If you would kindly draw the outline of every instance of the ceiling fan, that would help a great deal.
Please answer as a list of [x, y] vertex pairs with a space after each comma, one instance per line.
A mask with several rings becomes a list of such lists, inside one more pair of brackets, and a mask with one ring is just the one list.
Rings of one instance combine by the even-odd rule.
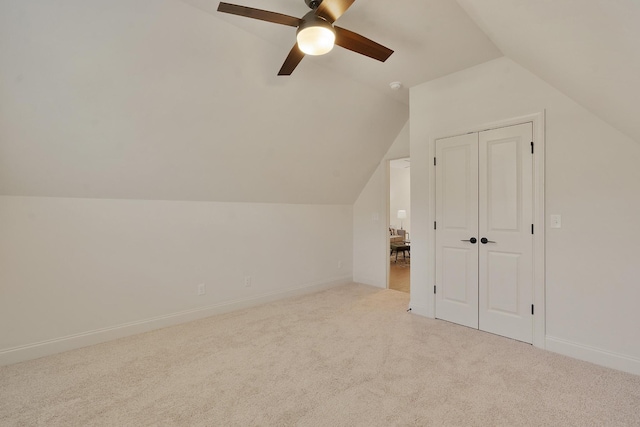
[[291, 75], [294, 70], [306, 54], [313, 55], [322, 55], [327, 53], [333, 48], [334, 44], [355, 52], [383, 62], [392, 54], [392, 50], [356, 33], [334, 25], [335, 21], [353, 4], [355, 0], [304, 0], [307, 6], [312, 10], [300, 18], [264, 10], [221, 2], [218, 7], [217, 11], [261, 20], [293, 27], [297, 27], [296, 42], [277, 75]]

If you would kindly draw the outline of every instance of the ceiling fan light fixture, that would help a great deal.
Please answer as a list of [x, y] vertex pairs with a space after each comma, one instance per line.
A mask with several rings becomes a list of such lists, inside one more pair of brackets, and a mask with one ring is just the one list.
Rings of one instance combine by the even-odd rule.
[[311, 55], [323, 55], [331, 51], [335, 43], [335, 31], [330, 23], [324, 19], [311, 12], [303, 18], [303, 23], [298, 27], [296, 38], [299, 49], [306, 54]]
[[306, 55], [322, 55], [328, 53], [336, 43], [346, 49], [382, 62], [386, 61], [394, 51], [361, 35], [343, 28], [333, 26], [334, 22], [343, 15], [356, 0], [304, 0], [311, 11], [301, 18], [270, 11], [228, 3], [221, 1], [218, 6], [218, 12], [231, 14], [296, 28], [296, 43], [291, 49], [282, 66], [278, 72], [278, 76], [289, 76]]

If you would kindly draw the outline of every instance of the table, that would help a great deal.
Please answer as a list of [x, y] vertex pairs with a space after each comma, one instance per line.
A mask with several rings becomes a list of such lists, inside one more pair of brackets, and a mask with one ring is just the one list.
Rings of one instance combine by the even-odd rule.
[[391, 256], [395, 250], [396, 254], [395, 262], [397, 262], [398, 257], [398, 253], [401, 251], [403, 254], [403, 259], [406, 260], [406, 253], [409, 252], [409, 257], [410, 255], [410, 242], [404, 242], [400, 243], [391, 243], [390, 245], [391, 250], [390, 253]]

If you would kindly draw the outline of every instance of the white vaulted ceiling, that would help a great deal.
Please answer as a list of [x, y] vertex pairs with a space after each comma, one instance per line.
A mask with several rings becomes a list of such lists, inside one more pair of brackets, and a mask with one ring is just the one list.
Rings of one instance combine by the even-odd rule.
[[582, 105], [636, 141], [640, 141], [640, 121], [637, 117], [640, 86], [640, 1], [633, 0], [457, 0], [500, 49], [506, 55]]
[[[218, 0], [0, 0], [0, 191], [1, 195], [302, 203], [352, 203], [408, 118], [409, 87], [506, 54], [635, 139], [640, 140], [640, 127], [634, 117], [633, 102], [638, 89], [638, 4], [632, 0], [601, 1], [411, 0], [358, 0], [336, 23], [395, 50], [385, 64], [339, 48], [322, 57], [305, 57], [291, 77], [276, 76], [296, 37], [294, 28], [216, 12]], [[308, 10], [303, 0], [227, 0], [231, 2], [301, 17]], [[389, 89], [390, 81], [402, 81], [404, 88], [395, 92]]]
[[[357, 0], [335, 24], [356, 32], [394, 50], [393, 54], [384, 64], [338, 47], [329, 54], [321, 57], [304, 57], [299, 69], [317, 66], [330, 69], [362, 83], [408, 105], [408, 87], [502, 56], [500, 52], [454, 0], [405, 0], [391, 3], [387, 0]], [[270, 73], [275, 75], [295, 42], [295, 28], [265, 22], [216, 12], [219, 1], [203, 0], [181, 0], [273, 44], [280, 53], [274, 60], [274, 66]], [[274, 11], [301, 18], [309, 10], [303, 0], [224, 0], [228, 2]], [[404, 87], [398, 91], [390, 91], [389, 83], [393, 81], [401, 81]], [[297, 68], [293, 75], [299, 74]]]
[[[340, 25], [392, 47], [397, 52], [384, 64], [339, 48], [326, 57], [306, 58], [290, 78], [275, 76], [295, 40], [294, 28], [214, 12], [218, 1], [142, 0], [3, 0], [0, 4], [0, 105], [0, 194], [77, 197], [313, 203], [352, 203], [408, 118], [408, 89], [393, 94], [387, 83], [401, 79], [408, 86], [497, 57], [500, 53], [456, 3], [449, 0], [399, 2], [390, 7], [389, 2], [360, 0], [339, 20]], [[249, 0], [236, 2], [299, 16], [308, 10], [303, 0]]]

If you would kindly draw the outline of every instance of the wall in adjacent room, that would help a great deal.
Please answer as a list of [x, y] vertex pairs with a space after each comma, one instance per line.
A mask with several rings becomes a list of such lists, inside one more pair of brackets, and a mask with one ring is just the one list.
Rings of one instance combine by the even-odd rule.
[[[353, 209], [351, 205], [317, 205], [82, 199], [0, 196], [0, 348], [0, 364], [11, 363], [102, 341], [299, 293], [352, 281], [352, 262]], [[198, 284], [205, 284], [206, 294], [197, 295]], [[250, 287], [245, 284], [245, 276], [251, 276]]]
[[[411, 123], [412, 243], [411, 304], [428, 309], [433, 307], [433, 293], [426, 264], [416, 263], [415, 259], [429, 259], [431, 248], [426, 235], [433, 224], [429, 203], [431, 157], [428, 148], [430, 139], [478, 129], [487, 124], [545, 111], [546, 130], [546, 197], [546, 330], [545, 343], [547, 349], [631, 372], [640, 373], [640, 341], [638, 337], [640, 288], [638, 280], [640, 276], [640, 228], [637, 223], [640, 216], [640, 141], [634, 141], [508, 58], [502, 58], [411, 88]], [[550, 229], [548, 223], [550, 214], [562, 214], [562, 229]]]
[[[389, 210], [390, 226], [394, 228], [402, 228], [410, 234], [411, 224], [410, 193], [410, 168], [404, 168], [390, 167], [389, 172], [389, 184], [390, 188], [389, 197]], [[405, 210], [408, 217], [402, 220], [397, 218], [398, 210]]]

